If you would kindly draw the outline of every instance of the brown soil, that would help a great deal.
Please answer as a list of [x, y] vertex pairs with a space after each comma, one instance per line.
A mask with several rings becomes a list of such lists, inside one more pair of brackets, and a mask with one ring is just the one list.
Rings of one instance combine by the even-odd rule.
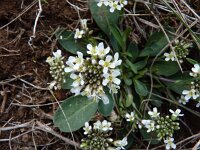
[[[52, 51], [56, 50], [58, 45], [53, 34], [58, 27], [63, 27], [72, 30], [76, 25], [79, 19], [76, 10], [72, 7], [64, 0], [48, 0], [48, 3], [42, 3], [43, 10], [37, 25], [36, 38], [33, 39], [33, 44], [31, 47], [28, 43], [30, 37], [33, 33], [33, 28], [38, 9], [38, 2], [27, 11], [13, 22], [2, 29], [0, 29], [0, 89], [1, 93], [0, 98], [0, 123], [0, 127], [5, 126], [12, 126], [22, 124], [31, 121], [38, 121], [43, 124], [47, 124], [54, 130], [51, 118], [53, 113], [57, 107], [55, 104], [43, 105], [46, 104], [56, 102], [49, 91], [40, 89], [41, 88], [46, 88], [51, 79], [48, 72], [49, 68], [47, 63], [45, 63], [46, 58], [52, 54]], [[5, 142], [0, 141], [0, 150], [15, 149], [30, 150], [35, 149], [34, 145], [38, 149], [51, 149], [55, 150], [70, 149], [66, 143], [46, 132], [36, 130], [23, 135], [23, 133], [30, 131], [32, 127], [25, 128], [20, 128], [13, 130], [9, 130], [0, 132], [0, 138], [1, 140], [5, 139]], [[31, 0], [0, 0], [0, 28], [14, 19], [24, 10], [34, 2]], [[65, 92], [59, 91], [54, 93], [58, 100], [61, 100], [66, 97]], [[74, 1], [69, 1], [74, 4], [83, 6], [86, 3]], [[81, 12], [81, 16], [84, 17], [88, 12]], [[2, 110], [3, 105], [3, 101], [5, 101], [5, 106]], [[12, 139], [10, 142], [7, 140]], [[36, 105], [42, 105], [40, 106], [34, 106]], [[60, 132], [57, 129], [56, 132]]]

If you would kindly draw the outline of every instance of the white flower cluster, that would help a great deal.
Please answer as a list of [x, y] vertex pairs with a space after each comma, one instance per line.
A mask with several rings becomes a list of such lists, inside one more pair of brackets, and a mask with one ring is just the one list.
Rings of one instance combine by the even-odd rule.
[[160, 140], [163, 139], [165, 144], [166, 144], [166, 149], [170, 149], [171, 148], [175, 149], [176, 147], [177, 146], [173, 143], [174, 139], [172, 138], [173, 136], [174, 131], [180, 129], [179, 124], [179, 123], [175, 121], [177, 121], [179, 116], [183, 116], [183, 114], [180, 114], [181, 110], [179, 109], [175, 110], [177, 111], [170, 110], [172, 109], [168, 110], [172, 113], [171, 118], [170, 116], [160, 117], [160, 113], [158, 112], [156, 106], [155, 108], [154, 106], [153, 111], [149, 111], [148, 113], [151, 118], [151, 120], [143, 120], [141, 121], [142, 123], [145, 127], [146, 128], [148, 133], [153, 131], [158, 134], [157, 135], [157, 136]]
[[110, 52], [110, 47], [104, 48], [104, 44], [102, 42], [95, 46], [88, 44], [87, 47], [88, 51], [86, 52], [91, 56], [89, 57], [83, 58], [83, 54], [81, 52], [77, 52], [78, 57], [77, 55], [76, 57], [72, 56], [69, 57], [66, 63], [69, 66], [65, 68], [65, 72], [67, 73], [71, 73], [70, 76], [74, 81], [72, 84], [71, 92], [77, 95], [82, 94], [80, 95], [86, 96], [91, 99], [97, 100], [100, 99], [106, 104], [108, 104], [109, 100], [105, 93], [104, 88], [108, 87], [112, 93], [117, 93], [118, 89], [120, 89], [120, 86], [121, 80], [117, 77], [121, 74], [119, 69], [116, 68], [120, 65], [121, 65], [122, 60], [119, 60], [119, 54], [117, 53], [114, 54], [114, 58], [113, 56], [107, 54]]
[[[182, 92], [183, 96], [182, 94], [180, 102], [183, 104], [186, 104], [191, 99], [195, 100], [200, 97], [200, 68], [199, 64], [195, 64], [193, 68], [192, 69], [191, 68], [192, 72], [190, 72], [190, 76], [194, 77], [195, 80], [191, 82], [191, 86], [189, 90], [183, 90]], [[198, 104], [195, 106], [199, 107], [200, 105], [200, 100], [199, 98]]]
[[50, 84], [49, 88], [52, 89], [54, 88], [55, 90], [60, 89], [61, 89], [61, 83], [64, 82], [65, 82], [64, 75], [65, 77], [65, 73], [64, 70], [65, 66], [63, 61], [64, 57], [62, 57], [61, 52], [61, 50], [57, 50], [56, 52], [53, 52], [53, 57], [48, 57], [46, 61], [50, 66], [50, 73], [51, 75], [54, 79]]
[[182, 63], [183, 61], [183, 59], [185, 59], [189, 53], [189, 52], [188, 48], [192, 46], [191, 45], [193, 44], [182, 41], [176, 40], [173, 44], [173, 51], [172, 51], [169, 53], [165, 52], [167, 53], [164, 53], [165, 59], [165, 61], [171, 61], [169, 60], [174, 61], [176, 61], [175, 57], [176, 58], [177, 57], [179, 62]]
[[77, 28], [75, 31], [74, 39], [80, 39], [84, 36], [83, 35], [87, 34], [87, 33], [89, 30], [87, 26], [87, 19], [81, 19], [80, 21], [81, 25], [81, 29]]
[[82, 139], [81, 148], [86, 149], [103, 149], [114, 150], [118, 150], [125, 149], [125, 147], [128, 143], [127, 141], [127, 137], [125, 137], [121, 140], [116, 140], [115, 142], [112, 138], [108, 137], [111, 135], [108, 133], [114, 129], [111, 126], [111, 122], [106, 121], [108, 120], [103, 120], [102, 122], [98, 120], [97, 122], [93, 123], [93, 126], [90, 126], [88, 122], [86, 122], [84, 128], [83, 126], [84, 134], [88, 136], [86, 139]]
[[114, 12], [116, 10], [121, 10], [124, 6], [128, 4], [128, 1], [126, 0], [98, 0], [97, 6], [101, 7], [103, 5], [111, 7], [110, 8], [110, 12]]

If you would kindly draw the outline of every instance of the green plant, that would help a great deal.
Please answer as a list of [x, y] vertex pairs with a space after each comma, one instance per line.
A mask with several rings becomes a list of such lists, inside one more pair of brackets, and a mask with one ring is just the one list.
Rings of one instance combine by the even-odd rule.
[[[58, 31], [56, 36], [61, 46], [68, 52], [75, 56], [70, 56], [64, 65], [60, 50], [53, 54], [55, 56], [46, 60], [51, 66], [51, 73], [54, 80], [52, 84], [64, 89], [69, 89], [75, 96], [69, 98], [59, 107], [54, 116], [54, 123], [61, 131], [70, 132], [78, 130], [94, 117], [96, 112], [100, 113], [103, 117], [108, 117], [113, 111], [117, 111], [118, 119], [122, 122], [125, 114], [127, 121], [132, 123], [130, 131], [139, 129], [143, 133], [142, 124], [148, 129], [147, 132], [154, 131], [157, 135], [154, 139], [159, 140], [163, 139], [166, 144], [166, 148], [176, 148], [173, 144], [173, 137], [174, 131], [179, 129], [178, 118], [173, 116], [158, 117], [157, 109], [156, 112], [149, 112], [152, 120], [143, 120], [146, 116], [147, 108], [155, 106], [158, 108], [162, 106], [162, 97], [184, 108], [185, 107], [178, 103], [176, 97], [183, 93], [181, 103], [186, 104], [191, 98], [196, 99], [200, 97], [199, 80], [200, 69], [198, 62], [188, 57], [189, 51], [192, 44], [184, 41], [179, 42], [171, 31], [164, 33], [159, 31], [151, 34], [145, 45], [140, 47], [129, 39], [129, 35], [131, 31], [131, 27], [122, 28], [118, 26], [119, 22], [123, 19], [119, 14], [123, 14], [123, 10], [110, 13], [110, 8], [90, 0], [88, 4], [93, 18], [101, 30], [100, 36], [107, 41], [103, 43], [101, 39], [93, 37], [90, 29], [87, 25], [87, 20], [81, 21], [81, 30], [77, 29], [75, 33], [63, 29]], [[180, 69], [180, 64], [186, 60], [194, 65], [190, 74], [182, 73]], [[96, 135], [92, 135], [88, 140], [83, 141], [82, 147], [88, 148]], [[168, 49], [169, 42], [166, 36], [175, 43]], [[102, 137], [99, 137], [102, 146], [103, 141]], [[143, 137], [148, 136], [142, 133]], [[189, 110], [199, 116], [199, 114]], [[131, 110], [131, 114], [128, 114], [129, 110]], [[157, 116], [152, 117], [152, 113]], [[126, 138], [130, 133], [128, 131]], [[59, 52], [59, 56], [55, 55]], [[164, 50], [171, 53], [164, 52]], [[200, 102], [196, 105], [199, 106]]]

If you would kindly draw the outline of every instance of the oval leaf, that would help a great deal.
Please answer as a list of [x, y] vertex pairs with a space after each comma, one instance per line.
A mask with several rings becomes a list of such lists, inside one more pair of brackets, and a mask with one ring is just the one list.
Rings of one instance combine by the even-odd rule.
[[[141, 51], [140, 56], [154, 56], [158, 54], [168, 43], [168, 42], [163, 32], [156, 32], [152, 34], [152, 35], [145, 46], [145, 48]], [[173, 36], [172, 35], [168, 35], [169, 39], [172, 40], [173, 38]]]
[[112, 14], [109, 10], [109, 7], [107, 7], [103, 5], [100, 7], [97, 6], [97, 2], [94, 0], [89, 0], [89, 8], [91, 12], [92, 16], [97, 24], [101, 29], [102, 31], [108, 35], [110, 35], [111, 31], [110, 33], [110, 29], [109, 27], [113, 25], [117, 25], [118, 23], [118, 22], [120, 15], [121, 11], [115, 10]]
[[131, 58], [132, 62], [135, 61], [136, 58], [138, 57], [139, 53], [138, 47], [136, 43], [132, 42], [131, 42], [128, 47], [127, 52], [128, 56]]
[[[56, 127], [58, 127], [61, 131], [66, 132], [72, 132], [77, 130], [83, 126], [84, 126], [84, 123], [89, 121], [95, 113], [97, 110], [98, 103], [94, 102], [96, 101], [88, 100], [88, 98], [84, 96], [85, 97], [78, 95], [80, 96], [77, 96], [71, 97], [67, 99], [61, 104], [61, 108], [59, 108], [56, 112], [54, 116], [53, 121]], [[62, 107], [62, 111], [61, 109]], [[63, 113], [64, 111], [64, 115]]]
[[111, 94], [108, 92], [106, 92], [106, 96], [107, 95], [109, 99], [109, 103], [108, 104], [104, 104], [102, 100], [99, 101], [98, 106], [98, 110], [101, 114], [105, 116], [109, 116], [111, 113], [114, 107], [114, 101]]
[[125, 106], [128, 107], [132, 105], [133, 101], [133, 93], [130, 87], [125, 87], [125, 92], [126, 90], [125, 94], [126, 92], [125, 99]]
[[138, 80], [134, 80], [135, 92], [136, 90], [137, 94], [139, 94], [141, 96], [146, 96], [148, 93], [147, 88], [145, 84]]
[[59, 43], [64, 49], [73, 54], [77, 54], [77, 51], [79, 51], [83, 53], [84, 54], [86, 54], [86, 43], [85, 45], [83, 39], [81, 39], [75, 40], [74, 37], [74, 33], [70, 31], [64, 30], [59, 30], [56, 34], [56, 38], [57, 38]]
[[170, 79], [176, 81], [174, 82], [165, 82], [163, 81], [164, 84], [171, 90], [179, 94], [182, 94], [182, 91], [185, 90], [189, 90], [191, 85], [190, 83], [196, 79], [190, 76], [190, 75], [186, 73], [184, 74], [178, 73], [178, 74], [171, 76]]
[[69, 74], [68, 75], [67, 74], [65, 78], [65, 82], [63, 82], [61, 86], [62, 86], [62, 89], [70, 89], [73, 87], [71, 86], [74, 81], [74, 80], [70, 78], [70, 74]]
[[170, 62], [163, 61], [162, 61], [155, 63], [155, 65], [153, 67], [153, 69], [157, 75], [171, 76], [172, 75], [176, 73], [180, 70], [178, 65], [177, 62], [168, 61]]

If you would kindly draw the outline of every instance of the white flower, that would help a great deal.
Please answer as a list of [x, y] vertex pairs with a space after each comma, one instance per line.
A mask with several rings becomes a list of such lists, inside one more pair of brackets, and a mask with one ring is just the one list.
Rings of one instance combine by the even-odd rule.
[[96, 130], [100, 130], [104, 132], [106, 132], [113, 129], [111, 126], [111, 122], [106, 121], [108, 120], [103, 120], [103, 122], [102, 122], [98, 120], [98, 121], [93, 124], [94, 125], [94, 129]]
[[[105, 6], [111, 5], [110, 4], [113, 0], [96, 0], [100, 2], [97, 3], [97, 6], [101, 7], [104, 3]], [[116, 1], [117, 1], [119, 0], [114, 0]]]
[[78, 57], [76, 57], [75, 61], [76, 65], [75, 63], [74, 69], [78, 69], [83, 63], [84, 62], [83, 55], [81, 52], [77, 52]]
[[148, 113], [152, 118], [156, 118], [160, 116], [158, 115], [161, 114], [157, 112], [157, 108], [155, 107], [154, 106], [153, 111], [149, 111]]
[[181, 110], [179, 109], [178, 109], [175, 111], [172, 110], [172, 109], [168, 110], [172, 113], [172, 116], [176, 118], [180, 116], [183, 116], [185, 114], [180, 114]]
[[51, 65], [53, 65], [54, 59], [52, 57], [48, 57], [46, 61], [48, 63]]
[[164, 139], [164, 143], [166, 144], [166, 149], [169, 150], [171, 148], [176, 149], [176, 145], [172, 142], [174, 142], [174, 138], [169, 137], [169, 139], [168, 137], [165, 141]]
[[126, 121], [130, 122], [129, 121], [131, 122], [134, 121], [135, 118], [134, 113], [135, 112], [131, 112], [131, 114], [127, 113], [126, 112], [125, 118], [126, 116]]
[[141, 123], [145, 126], [149, 125], [151, 122], [151, 120], [142, 120]]
[[147, 130], [148, 128], [147, 133], [148, 133], [155, 130], [155, 122], [152, 121], [149, 125], [146, 126]]
[[98, 98], [102, 100], [104, 104], [109, 104], [109, 99], [107, 95], [103, 93], [98, 95], [101, 96]]
[[54, 57], [57, 59], [61, 58], [62, 57], [61, 52], [61, 50], [57, 50], [56, 52], [53, 52]]
[[137, 124], [139, 129], [143, 128], [142, 127], [142, 125], [140, 121], [137, 121], [136, 124]]
[[89, 133], [92, 129], [92, 127], [88, 125], [90, 124], [87, 122], [85, 122], [85, 127], [82, 129], [86, 132], [84, 132], [85, 135]]
[[200, 68], [199, 64], [195, 64], [193, 68], [192, 69], [193, 72], [196, 73], [200, 73]]
[[79, 86], [71, 88], [71, 90], [70, 91], [76, 95], [82, 94], [81, 93], [81, 91], [83, 87]]
[[197, 109], [198, 108], [200, 107], [200, 100], [196, 105]]
[[77, 52], [78, 57], [71, 56], [69, 57], [67, 62], [65, 63], [70, 67], [66, 67], [65, 69], [65, 72], [71, 72], [75, 70], [78, 70], [83, 63], [84, 61], [83, 54], [81, 52]]
[[91, 96], [91, 89], [89, 85], [88, 84], [82, 92], [81, 91], [82, 96], [92, 97]]
[[117, 93], [118, 91], [119, 88], [120, 90], [120, 86], [113, 84], [112, 84], [108, 86], [110, 90], [110, 93], [112, 90], [113, 93]]
[[87, 19], [82, 19], [80, 20], [81, 26], [81, 28], [86, 31], [88, 30], [87, 23]]
[[55, 80], [51, 82], [49, 86], [50, 89], [53, 89], [53, 87], [56, 91], [57, 87], [56, 86], [57, 82]]
[[77, 39], [80, 38], [78, 39], [82, 38], [82, 37], [84, 33], [84, 31], [82, 30], [76, 29], [75, 32], [74, 39]]
[[97, 46], [92, 46], [90, 43], [89, 45], [88, 43], [87, 48], [89, 51], [87, 51], [87, 53], [94, 56], [97, 55]]
[[195, 64], [193, 68], [191, 70], [193, 71], [189, 74], [192, 75], [190, 76], [197, 77], [198, 73], [200, 76], [200, 68], [199, 64]]
[[114, 57], [114, 61], [112, 62], [112, 66], [118, 67], [117, 66], [121, 65], [122, 61], [123, 60], [119, 59], [119, 53], [115, 53]]
[[119, 0], [120, 3], [122, 7], [128, 4], [128, 1], [126, 0]]
[[48, 63], [51, 65], [53, 65], [55, 59], [56, 60], [60, 60], [62, 57], [61, 50], [58, 49], [56, 52], [53, 52], [53, 56], [55, 57], [48, 57], [46, 61]]
[[105, 119], [102, 123], [102, 129], [100, 130], [104, 131], [108, 131], [113, 129], [111, 126], [111, 122], [109, 122], [106, 120]]
[[118, 150], [125, 149], [125, 146], [129, 143], [127, 141], [127, 137], [125, 137], [121, 140], [114, 141], [114, 145], [118, 147], [114, 150]]
[[73, 87], [76, 87], [80, 85], [82, 86], [84, 83], [83, 77], [82, 76], [80, 72], [79, 75], [77, 75], [73, 73], [71, 75], [70, 73], [70, 78], [74, 80], [74, 82], [72, 84]]
[[104, 0], [98, 0], [99, 2], [97, 4], [98, 7], [100, 7], [104, 4]]
[[98, 44], [97, 49], [97, 53], [100, 58], [102, 58], [107, 54], [110, 52], [110, 47], [107, 47], [105, 50], [103, 42], [102, 42]]
[[165, 58], [166, 56], [165, 61], [171, 61], [169, 60], [174, 61], [175, 61], [175, 56], [173, 51], [169, 52], [171, 53], [164, 53]]
[[104, 60], [100, 60], [99, 63], [102, 67], [103, 65], [103, 73], [107, 73], [109, 68], [115, 68], [115, 66], [111, 63], [112, 57], [111, 55], [107, 55], [105, 59], [105, 62]]
[[147, 132], [150, 132], [155, 130], [155, 122], [152, 120], [142, 120], [142, 124], [148, 129]]
[[66, 63], [68, 66], [69, 67], [65, 67], [64, 71], [68, 73], [74, 71], [74, 64], [72, 62], [68, 61]]
[[114, 9], [121, 10], [122, 6], [117, 2], [119, 1], [114, 1], [116, 2], [110, 2], [109, 7], [110, 5], [110, 12], [114, 12], [116, 10]]
[[[110, 5], [110, 4], [112, 0], [104, 0], [104, 5], [106, 6]], [[115, 0], [117, 1], [119, 0]]]
[[181, 95], [180, 100], [179, 98], [178, 102], [184, 105], [189, 102], [189, 98], [187, 101], [183, 95]]
[[183, 90], [182, 94], [185, 95], [185, 99], [188, 100], [191, 98], [196, 99], [200, 96], [198, 95], [196, 90], [194, 89], [190, 89], [192, 90]]
[[93, 128], [96, 129], [100, 130], [102, 127], [102, 125], [100, 121], [99, 120], [93, 124]]
[[117, 78], [116, 77], [120, 75], [120, 71], [117, 69], [115, 69], [110, 72], [112, 73], [106, 73], [103, 75], [104, 77], [102, 84], [105, 86], [109, 83], [112, 84], [113, 83], [117, 85], [119, 85], [121, 82], [121, 80]]

